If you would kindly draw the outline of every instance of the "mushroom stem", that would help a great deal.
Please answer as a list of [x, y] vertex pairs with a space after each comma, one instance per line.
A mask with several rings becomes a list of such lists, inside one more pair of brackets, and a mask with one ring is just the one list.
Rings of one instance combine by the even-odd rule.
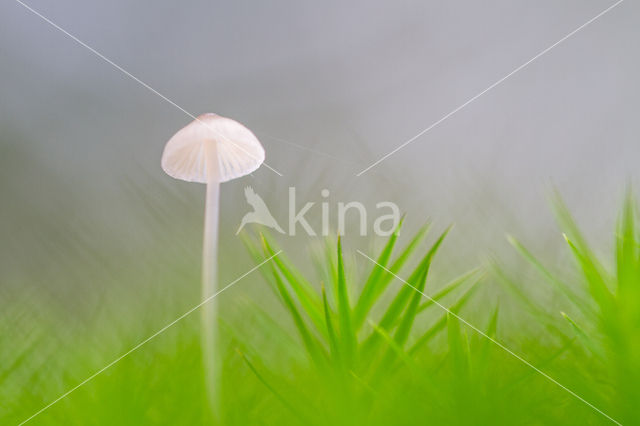
[[217, 320], [217, 300], [214, 296], [220, 291], [217, 284], [218, 221], [219, 209], [219, 187], [220, 183], [244, 176], [258, 169], [265, 159], [264, 149], [253, 133], [241, 124], [231, 119], [208, 113], [197, 117], [194, 121], [178, 131], [166, 144], [162, 155], [161, 166], [168, 175], [186, 181], [207, 184], [203, 246], [202, 276], [201, 339], [203, 370], [208, 408], [212, 411], [209, 423], [220, 424], [224, 416], [221, 407], [222, 362]]
[[[220, 364], [218, 346], [217, 312], [218, 308], [217, 298], [214, 297], [203, 305], [201, 321], [203, 368], [204, 366], [205, 384], [209, 405], [215, 419], [219, 419], [220, 377]], [[206, 188], [205, 222], [204, 229], [203, 256], [202, 267], [202, 296], [203, 300], [212, 296], [218, 291], [217, 278], [218, 227], [219, 207], [219, 184], [216, 173], [209, 173], [210, 178]], [[211, 161], [213, 165], [218, 161]], [[216, 160], [216, 156], [211, 156]]]

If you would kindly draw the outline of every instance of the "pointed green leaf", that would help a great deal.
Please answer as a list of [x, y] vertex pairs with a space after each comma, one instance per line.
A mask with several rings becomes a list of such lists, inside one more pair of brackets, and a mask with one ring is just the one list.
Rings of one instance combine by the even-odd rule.
[[337, 247], [338, 281], [337, 288], [338, 310], [339, 316], [340, 336], [342, 344], [342, 348], [347, 365], [352, 365], [356, 343], [355, 337], [352, 326], [351, 311], [345, 273], [341, 239], [339, 236]]
[[[388, 331], [397, 321], [411, 297], [417, 291], [413, 287], [419, 284], [418, 280], [424, 275], [429, 268], [433, 257], [451, 228], [449, 226], [441, 235], [421, 261], [406, 282], [401, 282], [402, 285], [396, 296], [388, 307], [379, 324], [381, 328]], [[380, 342], [379, 333], [372, 333], [363, 344], [363, 352], [373, 356], [375, 349]]]
[[315, 362], [318, 367], [324, 367], [326, 356], [314, 336], [309, 331], [292, 298], [281, 279], [279, 274], [274, 267], [272, 269], [276, 284], [285, 305], [289, 311], [301, 337], [304, 345], [311, 359]]
[[377, 276], [376, 280], [371, 283], [370, 290], [370, 296], [366, 296], [363, 302], [359, 301], [356, 309], [358, 309], [357, 326], [358, 331], [361, 327], [371, 308], [377, 301], [394, 278], [394, 274], [398, 274], [411, 256], [411, 255], [426, 236], [430, 227], [430, 222], [427, 222], [418, 232], [402, 252], [392, 264], [388, 271], [386, 271], [378, 265], [373, 266], [374, 269], [382, 269], [383, 273]]
[[398, 326], [394, 335], [394, 339], [400, 347], [403, 347], [408, 337], [417, 313], [420, 302], [423, 297], [423, 294], [427, 279], [429, 268], [425, 268], [413, 295], [412, 296], [408, 306]]
[[451, 228], [450, 226], [439, 237], [414, 271], [406, 283], [400, 283], [405, 286], [399, 292], [385, 313], [380, 323], [381, 327], [388, 330], [398, 317], [406, 305], [411, 295], [416, 291], [414, 287], [420, 285], [419, 281], [422, 276], [427, 273], [433, 258]]
[[384, 269], [389, 261], [399, 233], [403, 223], [404, 215], [394, 233], [389, 238], [386, 244], [373, 267], [371, 272], [364, 286], [354, 309], [354, 329], [359, 330], [363, 323], [366, 316], [375, 300], [376, 286], [380, 281], [380, 277], [386, 272]]
[[371, 321], [369, 323], [372, 327], [375, 333], [379, 334], [380, 338], [388, 345], [389, 349], [385, 354], [374, 373], [372, 381], [377, 382], [383, 376], [391, 372], [394, 361], [398, 358], [407, 366], [416, 371], [419, 370], [415, 362], [407, 353], [394, 337], [390, 336], [388, 332]]
[[310, 419], [303, 415], [300, 411], [296, 409], [294, 405], [290, 403], [269, 383], [248, 358], [244, 353], [237, 349], [237, 351], [241, 357], [242, 357], [249, 368], [263, 385], [288, 409], [296, 416], [306, 424], [314, 424], [315, 422], [310, 423]]
[[[446, 310], [442, 315], [439, 321], [438, 321], [419, 338], [410, 348], [407, 352], [411, 355], [415, 354], [423, 345], [427, 343], [440, 331], [446, 326], [447, 316]], [[468, 302], [478, 286], [474, 285], [467, 290], [458, 300], [454, 305], [449, 308], [450, 311], [458, 313], [462, 307]]]
[[622, 297], [626, 297], [637, 298], [640, 293], [640, 267], [636, 223], [635, 210], [633, 197], [629, 189], [619, 221], [616, 242], [616, 259], [618, 290]]
[[594, 354], [602, 360], [606, 359], [605, 355], [593, 339], [588, 336], [584, 331], [569, 315], [562, 311], [561, 314], [567, 321], [575, 332], [580, 341]]
[[446, 316], [447, 320], [449, 351], [458, 380], [465, 379], [468, 375], [469, 362], [466, 342], [461, 331], [460, 322], [456, 316], [448, 312]]
[[[326, 330], [324, 326], [324, 321], [322, 311], [322, 304], [310, 283], [287, 261], [285, 255], [280, 255], [273, 258], [274, 263], [290, 285], [303, 308], [305, 312], [311, 320], [316, 328], [321, 334], [326, 335]], [[268, 256], [272, 256], [276, 253], [264, 235], [262, 235], [263, 248]]]
[[565, 239], [579, 264], [589, 285], [589, 290], [593, 297], [600, 307], [604, 317], [607, 317], [609, 312], [611, 312], [613, 301], [613, 296], [607, 286], [593, 258], [587, 253], [581, 253], [577, 246], [572, 242], [565, 233]]
[[443, 298], [458, 288], [461, 284], [465, 283], [468, 279], [476, 275], [471, 281], [471, 285], [474, 285], [482, 279], [484, 275], [478, 274], [480, 270], [479, 267], [468, 272], [446, 284], [442, 289], [428, 299], [422, 304], [418, 307], [418, 313], [422, 312], [430, 306], [434, 305], [436, 301], [439, 302]]
[[337, 338], [331, 317], [331, 313], [327, 299], [325, 289], [323, 284], [322, 289], [322, 293], [324, 310], [325, 320], [330, 346], [331, 352], [335, 360], [339, 363], [340, 361], [340, 356], [338, 338]]
[[546, 269], [538, 259], [515, 238], [507, 234], [507, 238], [510, 243], [530, 264], [534, 266], [545, 279], [557, 289], [565, 295], [570, 301], [588, 317], [595, 318], [596, 314], [587, 301], [580, 297], [565, 283], [558, 279]]

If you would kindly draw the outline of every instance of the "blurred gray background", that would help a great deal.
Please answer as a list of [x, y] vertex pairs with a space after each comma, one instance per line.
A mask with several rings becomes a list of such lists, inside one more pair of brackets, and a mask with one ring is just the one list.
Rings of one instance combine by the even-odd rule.
[[[480, 92], [614, 3], [601, 0], [549, 1], [415, 1], [299, 2], [123, 1], [95, 2], [26, 0], [30, 6], [191, 113], [214, 112], [237, 119], [255, 132], [266, 148], [268, 163], [285, 175], [280, 177], [263, 167], [252, 176], [224, 185], [222, 195], [222, 256], [242, 249], [234, 234], [241, 217], [248, 209], [241, 190], [252, 184], [281, 222], [287, 222], [286, 188], [296, 185], [299, 201], [321, 201], [320, 189], [329, 188], [332, 202], [357, 200], [373, 207], [380, 200], [394, 200], [408, 215], [408, 229], [414, 229], [430, 216], [439, 227], [457, 224], [445, 262], [474, 265], [485, 255], [508, 251], [504, 233], [511, 232], [540, 249], [561, 245], [546, 195], [556, 185], [595, 244], [610, 245], [616, 211], [627, 183], [638, 179], [640, 94], [639, 5], [631, 0], [623, 3], [359, 178], [355, 174]], [[29, 271], [48, 267], [65, 238], [89, 240], [89, 245], [135, 255], [153, 245], [168, 243], [187, 247], [198, 262], [204, 187], [172, 180], [159, 169], [163, 143], [192, 119], [12, 0], [0, 3], [0, 251], [3, 282], [28, 282]], [[250, 268], [251, 261], [222, 264], [223, 276], [236, 276]], [[73, 276], [73, 268], [56, 265], [59, 274]], [[82, 250], [68, 259], [83, 259]], [[154, 211], [165, 216], [153, 222]], [[355, 235], [350, 245], [361, 244]], [[295, 244], [283, 237], [282, 245]]]

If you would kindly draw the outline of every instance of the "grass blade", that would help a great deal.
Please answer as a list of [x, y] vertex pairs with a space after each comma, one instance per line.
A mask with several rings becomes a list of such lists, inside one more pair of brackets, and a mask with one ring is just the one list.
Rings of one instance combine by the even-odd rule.
[[591, 256], [589, 252], [583, 253], [579, 249], [569, 238], [565, 233], [564, 235], [566, 241], [579, 264], [589, 285], [589, 290], [593, 298], [598, 304], [604, 317], [608, 317], [613, 305], [613, 296], [607, 286], [604, 279], [600, 273], [599, 269], [595, 260]]
[[354, 328], [358, 331], [361, 327], [367, 314], [371, 308], [375, 300], [376, 288], [380, 281], [381, 276], [387, 272], [384, 269], [389, 261], [399, 233], [404, 220], [403, 216], [394, 233], [389, 238], [387, 243], [380, 254], [377, 259], [377, 263], [373, 268], [364, 286], [354, 309]]
[[276, 284], [284, 303], [288, 310], [303, 341], [303, 343], [311, 359], [317, 366], [321, 368], [325, 367], [326, 354], [324, 354], [320, 346], [308, 329], [294, 302], [281, 279], [279, 274], [274, 267], [272, 268]]
[[337, 294], [338, 304], [339, 322], [342, 345], [342, 350], [344, 354], [347, 365], [352, 365], [356, 345], [356, 341], [352, 326], [351, 315], [351, 311], [345, 273], [341, 239], [339, 236], [337, 247], [338, 280], [337, 285]]
[[327, 299], [325, 289], [323, 284], [322, 287], [322, 292], [324, 311], [325, 319], [331, 352], [336, 362], [340, 365], [341, 359], [338, 338], [337, 338], [331, 317], [331, 313]]
[[408, 337], [417, 313], [420, 302], [423, 296], [421, 292], [424, 292], [426, 284], [429, 268], [427, 266], [424, 270], [415, 291], [407, 308], [400, 322], [394, 335], [394, 338], [399, 347], [403, 347]]
[[[382, 370], [391, 366], [399, 353], [403, 358], [408, 358], [404, 350], [404, 346], [411, 330], [421, 299], [424, 296], [419, 292], [423, 292], [426, 282], [429, 268], [425, 267], [422, 271], [418, 284], [415, 289], [408, 306], [399, 324], [393, 337], [393, 343], [387, 351], [381, 362]], [[387, 334], [386, 330], [381, 327], [376, 327], [376, 331], [384, 338]]]
[[[415, 290], [409, 286], [405, 285], [400, 291], [387, 310], [380, 322], [380, 326], [385, 329], [388, 330], [392, 324], [394, 324], [406, 305], [409, 299]], [[450, 226], [441, 234], [437, 241], [436, 241], [407, 281], [410, 284], [415, 287], [419, 286], [420, 277], [429, 269], [433, 257], [438, 250], [441, 244], [451, 228]]]
[[510, 243], [530, 264], [534, 266], [545, 279], [561, 292], [579, 309], [587, 316], [593, 319], [597, 315], [587, 302], [580, 297], [567, 285], [558, 279], [546, 269], [538, 259], [515, 238], [507, 234], [507, 238]]
[[[446, 311], [438, 322], [437, 322], [419, 338], [415, 342], [408, 351], [409, 355], [414, 355], [423, 345], [427, 343], [440, 331], [446, 326], [447, 317], [447, 313]], [[468, 302], [478, 286], [474, 285], [467, 290], [458, 300], [455, 304], [450, 307], [449, 311], [456, 313]]]
[[403, 363], [414, 371], [418, 371], [418, 367], [414, 361], [397, 341], [394, 337], [393, 337], [385, 330], [380, 327], [371, 321], [369, 322], [375, 333], [378, 333], [383, 341], [388, 344], [389, 350], [384, 357], [379, 363], [378, 367], [375, 371], [372, 380], [375, 383], [379, 381], [386, 373], [390, 373], [393, 369], [393, 363], [397, 356]]
[[469, 370], [469, 362], [468, 343], [462, 333], [459, 319], [455, 316], [447, 312], [446, 319], [448, 332], [447, 334], [450, 353], [456, 377], [458, 382], [457, 385], [464, 389], [467, 385]]
[[[474, 275], [475, 275], [481, 270], [478, 268], [472, 270], [453, 280], [447, 284], [439, 291], [429, 299], [419, 306], [418, 313], [422, 312], [430, 306], [435, 305], [434, 301], [439, 301], [446, 296], [452, 292]], [[476, 276], [471, 282], [471, 285], [474, 285], [484, 278], [484, 274]]]
[[631, 192], [629, 191], [625, 200], [622, 213], [619, 221], [616, 242], [616, 267], [618, 286], [618, 291], [621, 297], [637, 298], [640, 291], [640, 263], [637, 236], [637, 232], [635, 224], [635, 212], [634, 203]]
[[587, 334], [569, 315], [562, 311], [561, 314], [567, 321], [575, 332], [578, 338], [594, 355], [598, 356], [601, 360], [605, 359], [604, 353], [598, 347], [593, 340]]
[[[377, 301], [394, 278], [393, 274], [398, 274], [418, 246], [424, 239], [431, 225], [429, 222], [419, 230], [406, 247], [388, 269], [393, 273], [383, 271], [372, 284], [370, 288], [371, 296], [367, 296], [366, 301], [358, 301], [359, 306], [355, 307], [359, 310], [356, 325], [356, 331], [361, 328], [371, 308]], [[374, 269], [383, 269], [375, 264]]]
[[238, 349], [237, 350], [238, 354], [242, 357], [249, 368], [260, 382], [288, 409], [297, 417], [305, 423], [303, 424], [314, 424], [291, 404], [261, 375], [257, 369], [244, 353]]
[[[378, 326], [388, 332], [397, 321], [411, 297], [416, 291], [408, 285], [403, 283], [402, 287], [387, 309]], [[412, 286], [416, 287], [420, 285], [418, 281], [427, 271], [434, 256], [451, 227], [448, 227], [441, 235], [415, 269], [407, 281]], [[363, 344], [363, 352], [372, 355], [380, 341], [379, 333], [372, 333]]]
[[[286, 256], [282, 255], [274, 257], [274, 263], [290, 285], [303, 308], [305, 312], [311, 320], [316, 328], [321, 334], [326, 335], [323, 318], [321, 301], [307, 280], [286, 260]], [[263, 247], [267, 256], [272, 256], [276, 253], [265, 236], [262, 234]]]

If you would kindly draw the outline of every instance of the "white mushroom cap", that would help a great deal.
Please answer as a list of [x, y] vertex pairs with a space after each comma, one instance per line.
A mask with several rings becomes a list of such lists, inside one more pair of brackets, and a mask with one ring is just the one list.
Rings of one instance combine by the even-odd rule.
[[246, 175], [256, 170], [263, 162], [265, 158], [265, 152], [259, 141], [251, 131], [241, 124], [231, 119], [210, 113], [201, 116], [177, 132], [167, 143], [164, 149], [161, 164], [164, 171], [174, 178], [192, 182], [207, 183], [211, 181], [224, 182]]

